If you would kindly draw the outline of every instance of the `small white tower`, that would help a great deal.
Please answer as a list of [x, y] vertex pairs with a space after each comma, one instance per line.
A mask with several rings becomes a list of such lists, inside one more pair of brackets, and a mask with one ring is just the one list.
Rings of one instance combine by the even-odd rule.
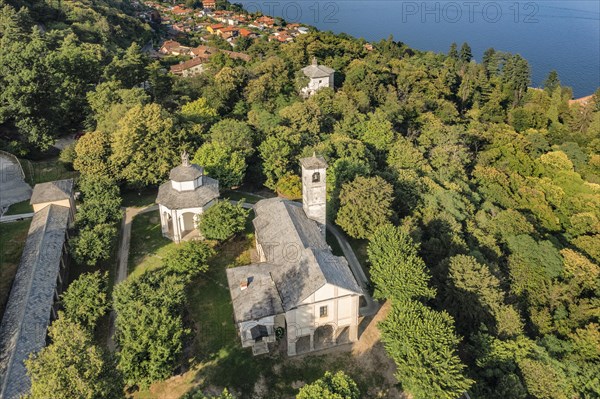
[[313, 154], [312, 157], [300, 159], [302, 170], [302, 189], [303, 209], [308, 218], [316, 221], [324, 237], [326, 236], [326, 174], [327, 164], [324, 158]]

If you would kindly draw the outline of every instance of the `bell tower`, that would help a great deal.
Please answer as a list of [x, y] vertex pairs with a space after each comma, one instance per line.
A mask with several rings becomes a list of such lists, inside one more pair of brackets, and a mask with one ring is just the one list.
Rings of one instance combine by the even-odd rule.
[[308, 218], [316, 221], [324, 238], [326, 235], [326, 170], [328, 165], [323, 157], [314, 155], [311, 157], [300, 159], [302, 170], [302, 191], [303, 209]]

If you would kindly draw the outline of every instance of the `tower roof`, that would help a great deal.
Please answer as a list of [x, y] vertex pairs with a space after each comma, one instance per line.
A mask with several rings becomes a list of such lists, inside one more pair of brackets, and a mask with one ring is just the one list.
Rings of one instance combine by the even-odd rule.
[[180, 182], [194, 181], [194, 180], [203, 175], [203, 168], [198, 165], [189, 162], [189, 154], [184, 150], [181, 156], [182, 160], [182, 164], [178, 166], [171, 170], [169, 178], [173, 181]]
[[323, 169], [328, 167], [327, 163], [323, 157], [321, 156], [316, 156], [314, 153], [312, 157], [302, 158], [300, 160], [301, 165], [305, 168], [308, 169]]
[[304, 67], [302, 70], [305, 75], [310, 78], [318, 78], [327, 77], [335, 72], [335, 70], [329, 67], [323, 65], [319, 65], [315, 57], [314, 56], [311, 65]]
[[194, 164], [189, 164], [188, 166], [182, 165], [178, 166], [171, 170], [169, 177], [170, 180], [178, 182], [182, 182], [193, 181], [199, 177], [203, 175], [203, 168], [198, 165]]

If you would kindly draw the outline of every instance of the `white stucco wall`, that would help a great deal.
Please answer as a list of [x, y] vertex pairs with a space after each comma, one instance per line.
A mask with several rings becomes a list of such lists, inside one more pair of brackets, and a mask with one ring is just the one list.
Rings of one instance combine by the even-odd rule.
[[[312, 169], [307, 169], [302, 166], [302, 193], [303, 207], [304, 211], [309, 218], [316, 221], [322, 225], [325, 225], [326, 221], [326, 168]], [[315, 182], [312, 181], [314, 173], [319, 173], [320, 177], [320, 182]]]
[[[308, 335], [313, 333], [316, 328], [325, 325], [331, 325], [335, 328], [358, 325], [359, 303], [359, 296], [353, 293], [330, 284], [327, 284], [306, 299], [296, 308], [286, 312], [286, 316], [288, 335], [288, 340], [293, 340], [299, 337]], [[320, 317], [320, 308], [327, 305], [327, 317]]]
[[334, 75], [333, 73], [326, 77], [314, 78], [310, 78], [307, 86], [302, 89], [302, 94], [307, 95], [311, 95], [315, 93], [318, 89], [329, 87], [334, 89]]
[[204, 72], [204, 64], [200, 64], [187, 69], [186, 69], [182, 71], [182, 76], [185, 77], [189, 77], [198, 75]]
[[[184, 214], [190, 213], [194, 215], [201, 214], [213, 205], [216, 201], [212, 200], [203, 207], [196, 207], [180, 209], [169, 209], [163, 205], [159, 205], [160, 218], [161, 222], [161, 229], [164, 236], [172, 239], [173, 241], [178, 242], [181, 240], [183, 231], [188, 230], [190, 226], [186, 229], [184, 221]], [[173, 221], [173, 228], [172, 235], [170, 238], [168, 225], [169, 219], [167, 215], [170, 215]], [[193, 219], [193, 224], [192, 228], [197, 228], [197, 223]]]

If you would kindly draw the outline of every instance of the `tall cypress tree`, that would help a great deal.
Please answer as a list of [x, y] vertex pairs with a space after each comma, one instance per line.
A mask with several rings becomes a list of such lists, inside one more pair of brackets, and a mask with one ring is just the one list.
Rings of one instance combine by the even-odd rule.
[[462, 44], [460, 52], [460, 60], [466, 63], [470, 62], [472, 58], [472, 51], [470, 46], [466, 42]]

